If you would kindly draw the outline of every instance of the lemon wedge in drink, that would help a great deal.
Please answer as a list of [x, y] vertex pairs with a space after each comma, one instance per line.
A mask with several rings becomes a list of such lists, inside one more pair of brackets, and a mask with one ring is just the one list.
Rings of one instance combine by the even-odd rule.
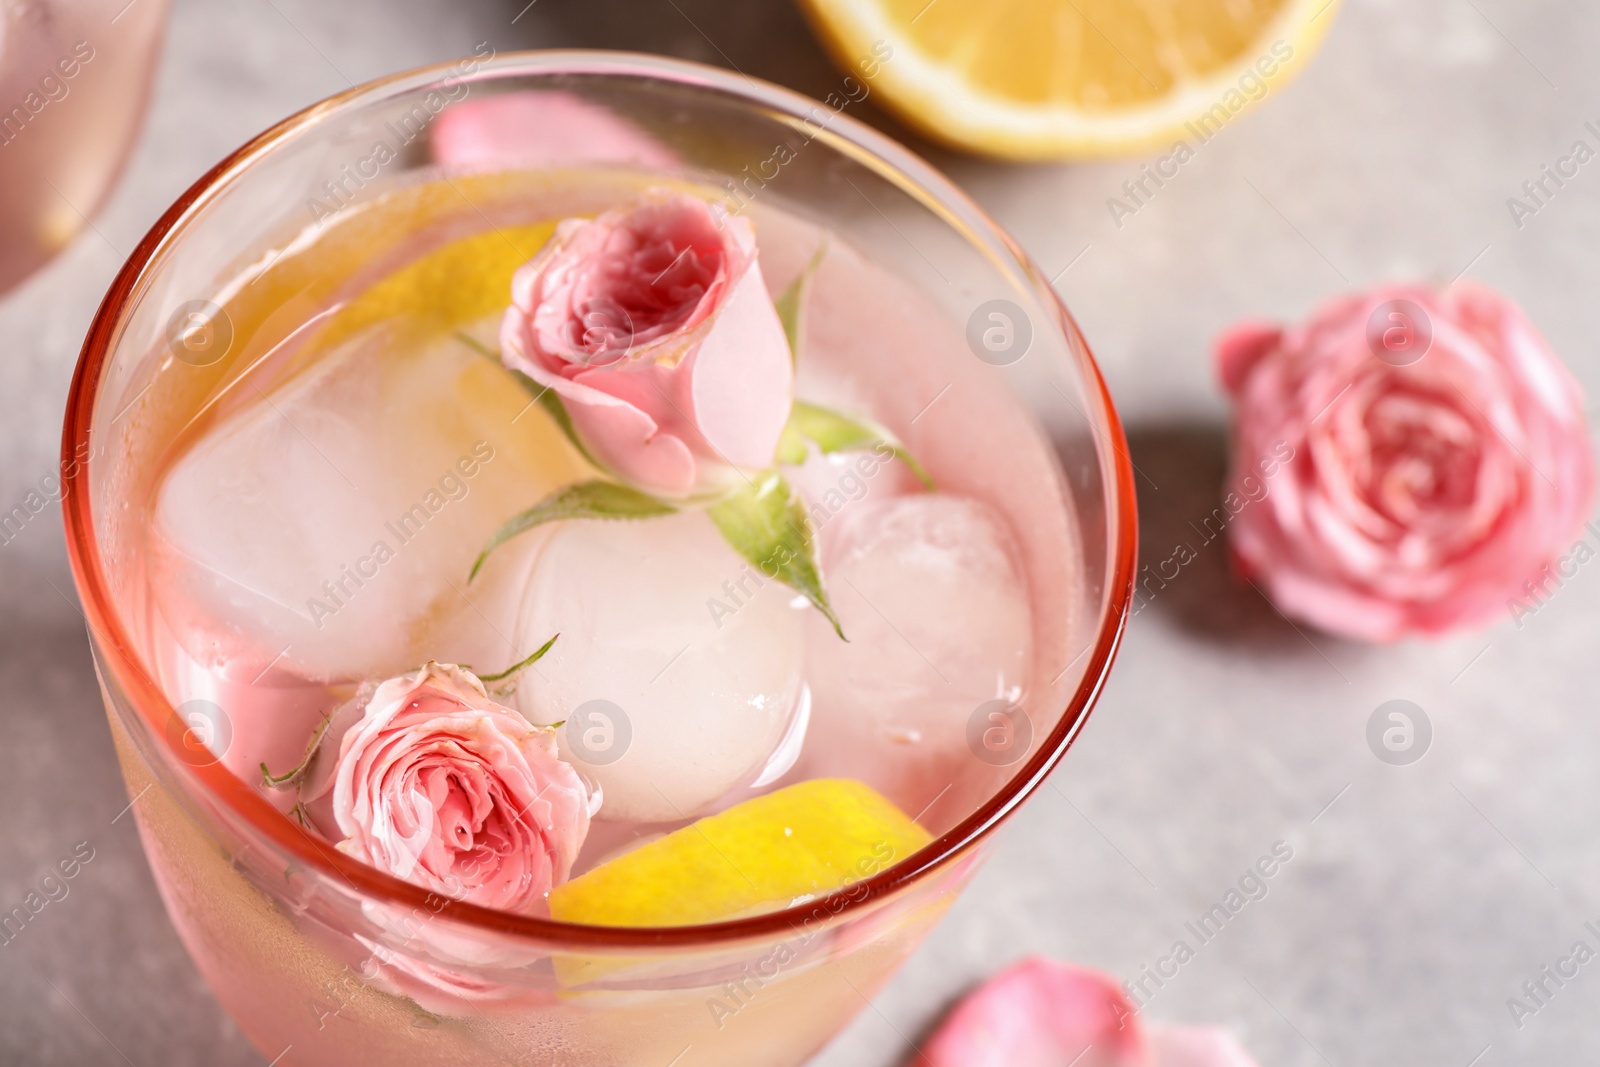
[[675, 926], [715, 922], [777, 909], [854, 884], [909, 856], [932, 839], [929, 833], [871, 788], [854, 780], [814, 778], [741, 803], [608, 861], [550, 891], [550, 915], [560, 921], [609, 926]]
[[813, 27], [838, 64], [857, 79], [850, 100], [861, 100], [860, 87], [927, 136], [970, 152], [1018, 160], [1115, 155], [1171, 145], [1177, 138], [1206, 140], [1251, 103], [1273, 93], [1305, 62], [1331, 20], [1339, 0], [801, 0]]
[[510, 303], [511, 276], [544, 246], [555, 229], [554, 221], [529, 225], [500, 227], [453, 241], [383, 278], [338, 310], [317, 337], [317, 343], [328, 348], [372, 324], [407, 317], [423, 320], [434, 329], [453, 329], [501, 311]]

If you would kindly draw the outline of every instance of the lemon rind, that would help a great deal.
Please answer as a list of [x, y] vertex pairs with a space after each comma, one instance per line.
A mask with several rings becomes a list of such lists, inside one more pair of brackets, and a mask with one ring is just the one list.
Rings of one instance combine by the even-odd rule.
[[870, 53], [870, 42], [887, 41], [895, 48], [892, 58], [881, 63], [870, 83], [884, 107], [928, 137], [958, 149], [1017, 160], [1033, 160], [1121, 155], [1166, 145], [1188, 133], [1186, 125], [1218, 104], [1260, 57], [1281, 41], [1293, 50], [1268, 81], [1269, 90], [1229, 114], [1230, 122], [1287, 83], [1312, 56], [1342, 0], [1293, 0], [1264, 25], [1247, 59], [1223, 66], [1201, 78], [1183, 81], [1176, 91], [1148, 103], [1113, 111], [1088, 112], [1062, 103], [1021, 104], [970, 84], [908, 42], [877, 0], [806, 0], [805, 7], [822, 41], [840, 65], [853, 71], [855, 60]]

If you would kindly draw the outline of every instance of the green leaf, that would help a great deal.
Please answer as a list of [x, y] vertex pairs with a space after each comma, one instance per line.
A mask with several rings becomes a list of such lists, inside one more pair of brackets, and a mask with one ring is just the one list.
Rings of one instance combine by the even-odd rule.
[[774, 302], [775, 307], [790, 347], [792, 361], [798, 363], [801, 334], [801, 318], [804, 304], [811, 280], [826, 254], [829, 245], [824, 241], [800, 273]]
[[846, 638], [827, 597], [815, 558], [815, 542], [804, 505], [778, 471], [774, 470], [757, 475], [754, 481], [731, 496], [708, 507], [707, 512], [729, 544], [767, 577], [776, 579], [800, 592], [829, 620], [842, 640]]
[[874, 450], [884, 445], [913, 472], [928, 491], [935, 489], [934, 482], [922, 466], [888, 429], [869, 420], [855, 418], [812, 403], [796, 400], [780, 439], [777, 451], [777, 462], [787, 464], [803, 463], [807, 455], [806, 442], [813, 442], [824, 454], [846, 451]]
[[503, 543], [530, 529], [549, 522], [580, 518], [603, 519], [638, 519], [663, 516], [676, 512], [675, 507], [630, 487], [607, 481], [589, 481], [571, 485], [555, 492], [537, 504], [511, 518], [497, 530], [475, 562], [469, 575], [469, 582], [475, 577], [490, 554]]
[[521, 671], [541, 659], [553, 646], [561, 634], [557, 633], [530, 655], [505, 670], [495, 674], [485, 674], [477, 676], [481, 682], [496, 682], [507, 678]]

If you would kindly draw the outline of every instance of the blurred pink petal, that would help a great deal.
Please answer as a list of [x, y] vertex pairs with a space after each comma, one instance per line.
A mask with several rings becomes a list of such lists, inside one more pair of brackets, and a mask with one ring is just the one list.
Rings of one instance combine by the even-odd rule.
[[593, 163], [630, 164], [648, 168], [670, 168], [679, 163], [675, 155], [646, 132], [606, 108], [565, 91], [529, 90], [465, 100], [445, 109], [435, 121], [432, 132], [432, 151], [438, 162], [463, 167], [514, 164], [531, 167], [558, 167]]
[[1282, 335], [1282, 331], [1277, 325], [1253, 320], [1244, 320], [1226, 329], [1215, 341], [1215, 351], [1218, 376], [1225, 390], [1231, 394], [1235, 393], [1257, 361], [1275, 347]]
[[1228, 1029], [1216, 1027], [1153, 1027], [1149, 1034], [1150, 1067], [1258, 1067], [1257, 1061], [1248, 1053]]
[[1005, 969], [972, 992], [952, 1011], [923, 1050], [923, 1063], [930, 1067], [1060, 1067], [1071, 1062], [1077, 1067], [1148, 1067], [1147, 1051], [1133, 1007], [1120, 987], [1109, 975], [1033, 956]]

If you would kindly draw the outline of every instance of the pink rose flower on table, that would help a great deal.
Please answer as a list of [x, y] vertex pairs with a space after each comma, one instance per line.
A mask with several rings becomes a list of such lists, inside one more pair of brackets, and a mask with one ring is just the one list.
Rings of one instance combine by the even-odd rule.
[[549, 889], [567, 878], [589, 827], [589, 793], [573, 768], [559, 759], [553, 729], [535, 727], [517, 713], [492, 701], [477, 678], [458, 667], [431, 663], [417, 671], [385, 681], [374, 690], [360, 718], [342, 735], [332, 781], [333, 816], [342, 838], [337, 847], [376, 868], [450, 898], [524, 914], [540, 908]]
[[1235, 406], [1231, 492], [1251, 499], [1228, 526], [1235, 560], [1285, 614], [1336, 633], [1383, 642], [1411, 634], [1435, 634], [1490, 622], [1547, 565], [1567, 549], [1592, 505], [1595, 475], [1579, 387], [1514, 303], [1483, 287], [1462, 283], [1441, 291], [1419, 286], [1392, 286], [1327, 302], [1305, 324], [1286, 329], [1247, 322], [1225, 332], [1215, 347], [1219, 375]]
[[551, 390], [561, 400], [578, 438], [598, 463], [629, 484], [659, 497], [678, 498], [721, 491], [735, 483], [735, 468], [759, 470], [770, 466], [792, 402], [793, 368], [788, 342], [757, 262], [754, 230], [747, 219], [715, 215], [706, 200], [657, 189], [632, 206], [587, 219], [565, 219], [545, 249], [516, 273], [500, 336], [504, 363]]
[[1215, 1027], [1144, 1027], [1138, 1009], [1109, 975], [1033, 956], [1010, 966], [969, 993], [950, 1013], [923, 1048], [916, 1067], [1052, 1067], [1065, 1064], [1100, 1067], [1258, 1067], [1229, 1031]]

